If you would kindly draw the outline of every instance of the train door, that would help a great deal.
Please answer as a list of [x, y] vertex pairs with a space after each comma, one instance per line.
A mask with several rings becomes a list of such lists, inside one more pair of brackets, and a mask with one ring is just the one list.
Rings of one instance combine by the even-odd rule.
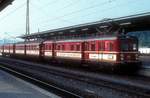
[[2, 53], [4, 53], [4, 45], [2, 45]]
[[52, 44], [52, 59], [55, 59], [56, 55], [56, 50], [55, 52], [56, 48], [56, 43], [54, 41]]
[[104, 56], [103, 58], [104, 55], [105, 45], [104, 41], [99, 41], [98, 47], [98, 51], [99, 55], [98, 54], [99, 58], [99, 61], [103, 61]]
[[15, 44], [13, 44], [13, 56], [15, 53]]
[[44, 44], [42, 43], [40, 44], [39, 45], [39, 54], [40, 52], [39, 56], [41, 60], [44, 58]]
[[8, 54], [10, 57], [10, 53], [11, 47], [9, 43], [8, 48], [9, 50]]
[[86, 55], [85, 51], [87, 50], [87, 44], [89, 43], [85, 42], [81, 42], [81, 55], [82, 53], [81, 58], [81, 62], [82, 64], [86, 63]]

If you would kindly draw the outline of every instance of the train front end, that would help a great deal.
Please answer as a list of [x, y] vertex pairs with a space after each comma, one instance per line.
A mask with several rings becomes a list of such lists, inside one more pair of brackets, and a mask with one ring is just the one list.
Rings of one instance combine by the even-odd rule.
[[136, 70], [140, 68], [141, 62], [139, 59], [138, 43], [138, 39], [136, 37], [130, 36], [122, 36], [118, 37], [118, 51], [117, 60], [116, 64], [120, 66], [117, 68], [121, 68], [129, 71], [132, 70], [130, 71]]

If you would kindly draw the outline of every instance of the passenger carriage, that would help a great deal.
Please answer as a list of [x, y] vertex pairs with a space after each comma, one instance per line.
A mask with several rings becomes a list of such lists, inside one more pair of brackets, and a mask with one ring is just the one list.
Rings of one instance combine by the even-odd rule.
[[83, 55], [82, 50], [82, 45], [83, 41], [81, 40], [67, 40], [65, 41], [56, 41], [55, 44], [55, 49], [54, 51], [55, 57], [57, 60], [57, 61], [65, 63], [71, 63], [69, 64], [73, 63], [77, 63], [75, 64], [76, 66], [78, 62], [79, 63], [81, 64], [82, 62], [82, 53]]
[[14, 44], [9, 44], [9, 47], [10, 55], [13, 55], [15, 51], [14, 52], [15, 48]]
[[25, 44], [26, 48], [26, 57], [30, 57], [35, 59], [33, 60], [40, 59], [38, 58], [43, 57], [43, 49], [41, 48], [42, 46], [40, 45], [43, 45], [39, 42], [30, 42], [32, 43], [27, 43]]
[[3, 48], [3, 50], [2, 55], [7, 56], [9, 55], [10, 51], [10, 46], [11, 45], [7, 44], [2, 46]]
[[42, 47], [41, 54], [43, 51], [43, 55], [44, 59], [46, 59], [51, 60], [54, 56], [53, 51], [54, 53], [54, 45], [53, 41], [46, 41], [44, 42], [43, 43], [43, 49]]
[[17, 43], [19, 44], [15, 44], [15, 49], [14, 54], [17, 55], [25, 55], [25, 50], [26, 52], [25, 48], [25, 44], [23, 43]]
[[[141, 63], [138, 59], [138, 53], [139, 55], [138, 48], [138, 42], [137, 38], [131, 36], [121, 35], [119, 36], [100, 36], [98, 37], [77, 39], [54, 41], [53, 40], [41, 42], [37, 42], [19, 43], [1, 46], [1, 52], [2, 50], [3, 55], [12, 55], [16, 57], [25, 58], [27, 58], [31, 60], [43, 60], [43, 59], [48, 61], [51, 62], [56, 61], [54, 62], [61, 63], [66, 64], [66, 63], [70, 65], [89, 66], [93, 68], [100, 69], [100, 68], [105, 69], [113, 70], [128, 69], [137, 69]], [[4, 49], [3, 51], [2, 49], [3, 47]]]
[[0, 48], [0, 52], [1, 54], [4, 50], [3, 45], [1, 45]]

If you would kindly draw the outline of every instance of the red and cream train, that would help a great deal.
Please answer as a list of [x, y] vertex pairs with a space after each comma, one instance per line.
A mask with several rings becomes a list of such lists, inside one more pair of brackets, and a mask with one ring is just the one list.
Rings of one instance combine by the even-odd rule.
[[109, 69], [113, 70], [123, 68], [138, 68], [140, 64], [140, 62], [138, 59], [138, 42], [137, 38], [131, 36], [123, 35], [121, 36], [104, 36], [92, 38], [81, 39], [61, 40], [56, 41], [52, 40], [45, 41], [41, 42], [35, 42], [21, 43], [9, 44], [0, 46], [0, 52], [4, 55], [8, 55], [14, 57], [18, 56], [27, 58], [32, 57], [44, 60], [53, 61], [60, 63], [65, 63], [77, 65], [85, 65], [97, 68], [102, 68]]

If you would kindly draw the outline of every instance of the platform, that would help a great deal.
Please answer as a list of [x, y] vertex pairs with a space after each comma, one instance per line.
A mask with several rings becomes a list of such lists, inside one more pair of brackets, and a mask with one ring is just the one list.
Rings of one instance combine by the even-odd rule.
[[140, 58], [139, 58], [142, 62], [142, 68], [150, 69], [150, 56], [140, 56]]
[[18, 78], [8, 73], [1, 70], [0, 71], [0, 98], [60, 98], [60, 97], [47, 91], [36, 86], [32, 84]]

